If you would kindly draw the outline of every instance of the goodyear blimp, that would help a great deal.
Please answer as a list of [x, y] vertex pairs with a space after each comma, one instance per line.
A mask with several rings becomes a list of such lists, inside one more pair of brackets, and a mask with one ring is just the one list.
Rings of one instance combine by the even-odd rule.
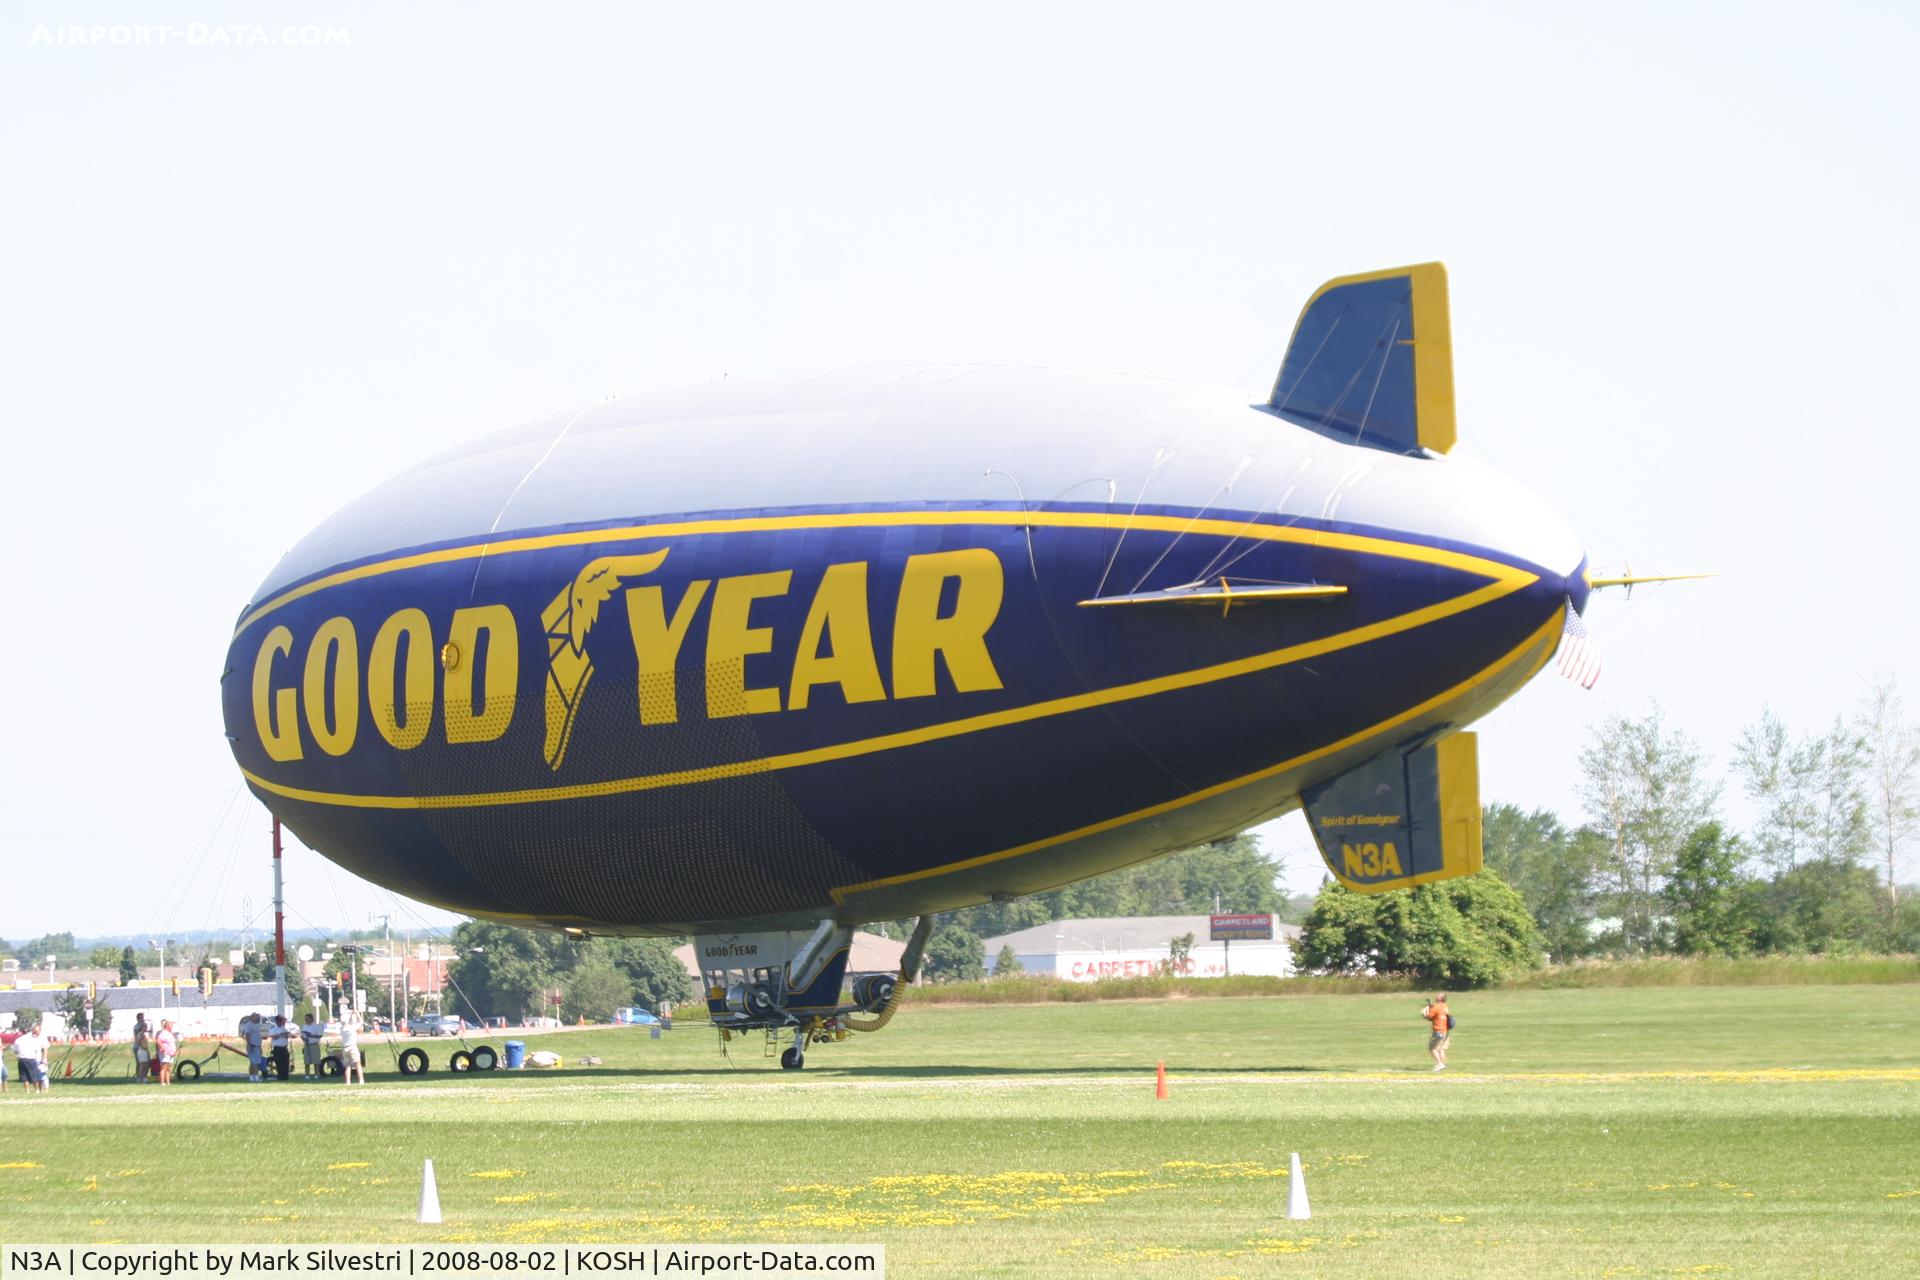
[[1239, 831], [1303, 806], [1332, 874], [1363, 892], [1470, 874], [1481, 865], [1476, 753], [1468, 725], [1520, 689], [1552, 656], [1591, 588], [1580, 541], [1542, 501], [1489, 469], [1448, 455], [1455, 437], [1446, 275], [1432, 264], [1336, 279], [1313, 294], [1267, 397], [1148, 378], [1019, 368], [881, 368], [712, 383], [568, 410], [485, 438], [418, 465], [343, 508], [288, 552], [239, 616], [222, 684], [226, 730], [250, 788], [310, 846], [368, 880], [459, 912], [592, 934], [693, 934], [721, 1026], [791, 1028], [793, 1067], [807, 1044], [890, 1016], [894, 984], [883, 976], [841, 996], [851, 929], [866, 921], [922, 916], [905, 968], [916, 969], [932, 912], [1056, 887]]

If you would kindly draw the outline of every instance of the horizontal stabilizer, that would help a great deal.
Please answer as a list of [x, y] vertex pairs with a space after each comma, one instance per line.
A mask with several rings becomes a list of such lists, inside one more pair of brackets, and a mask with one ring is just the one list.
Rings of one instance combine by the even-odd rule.
[[1429, 263], [1333, 279], [1316, 291], [1301, 314], [1266, 409], [1280, 417], [1349, 442], [1399, 453], [1448, 452], [1456, 440], [1447, 279], [1442, 264]]
[[1088, 599], [1078, 602], [1079, 608], [1120, 607], [1153, 608], [1218, 605], [1224, 617], [1233, 606], [1266, 602], [1315, 599], [1344, 595], [1348, 589], [1344, 585], [1278, 582], [1246, 579], [1235, 580], [1223, 577], [1212, 582], [1187, 584], [1167, 589]]
[[1404, 750], [1394, 749], [1338, 777], [1309, 788], [1302, 794], [1312, 834], [1328, 867], [1342, 885], [1367, 894], [1478, 873], [1482, 866], [1481, 813], [1479, 805], [1476, 734], [1457, 733]]

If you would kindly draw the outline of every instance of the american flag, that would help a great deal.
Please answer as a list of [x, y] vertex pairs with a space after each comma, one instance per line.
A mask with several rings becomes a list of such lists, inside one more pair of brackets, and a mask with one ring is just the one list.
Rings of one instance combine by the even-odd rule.
[[1562, 676], [1579, 684], [1586, 689], [1592, 689], [1600, 676], [1602, 665], [1598, 651], [1579, 614], [1569, 599], [1567, 605], [1562, 639], [1559, 649], [1559, 671]]

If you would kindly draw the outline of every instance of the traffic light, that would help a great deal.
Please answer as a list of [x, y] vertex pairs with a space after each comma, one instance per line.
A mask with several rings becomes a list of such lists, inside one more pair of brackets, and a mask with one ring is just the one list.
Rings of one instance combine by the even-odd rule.
[[212, 969], [202, 968], [199, 972], [199, 989], [203, 999], [211, 996], [214, 983], [214, 975]]
[[179, 995], [179, 980], [177, 977], [169, 978], [170, 992], [176, 999]]
[[94, 1001], [97, 997], [97, 982], [93, 980], [89, 980], [87, 984], [86, 993], [86, 998], [88, 1002]]

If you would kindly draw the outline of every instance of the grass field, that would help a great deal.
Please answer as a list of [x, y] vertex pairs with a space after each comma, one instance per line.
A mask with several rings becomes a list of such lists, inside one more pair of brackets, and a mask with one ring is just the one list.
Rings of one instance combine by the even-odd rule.
[[[1920, 1273], [1920, 985], [1511, 991], [1459, 997], [1452, 1071], [1428, 1072], [1417, 998], [1402, 994], [907, 1009], [885, 1033], [813, 1050], [805, 1073], [780, 1072], [750, 1041], [722, 1060], [711, 1030], [573, 1032], [531, 1042], [606, 1064], [552, 1072], [399, 1078], [377, 1044], [370, 1087], [202, 1082], [166, 1090], [100, 1081], [60, 1083], [49, 1098], [0, 1100], [0, 1238], [14, 1242], [865, 1240], [886, 1243], [893, 1275], [1364, 1276], [1912, 1276]], [[435, 1158], [447, 1223], [423, 1228], [412, 1222], [422, 1157]], [[1285, 1220], [1288, 1152], [1302, 1153], [1315, 1215], [1307, 1223]], [[1155, 1061], [1167, 1062], [1173, 1096], [1154, 1100]]]

